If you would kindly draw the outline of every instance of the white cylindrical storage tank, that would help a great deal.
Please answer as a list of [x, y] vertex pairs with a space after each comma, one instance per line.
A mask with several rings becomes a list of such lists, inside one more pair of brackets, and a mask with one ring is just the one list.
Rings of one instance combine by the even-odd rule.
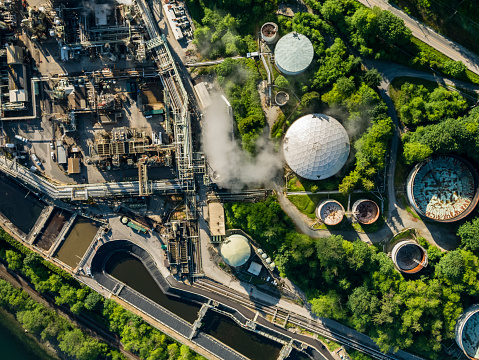
[[363, 224], [371, 224], [375, 222], [379, 218], [379, 214], [380, 214], [378, 205], [374, 201], [367, 199], [360, 199], [355, 201], [352, 207], [352, 211], [357, 221]]
[[422, 269], [427, 266], [428, 262], [427, 251], [421, 246], [413, 240], [405, 240], [397, 242], [392, 251], [392, 259], [394, 263], [400, 271], [406, 273], [411, 274], [419, 272]]
[[270, 257], [269, 256], [266, 260], [265, 259], [266, 263], [270, 264], [272, 261]]
[[276, 24], [272, 22], [268, 22], [264, 24], [263, 25], [261, 29], [261, 36], [264, 41], [268, 44], [275, 44], [278, 39], [279, 35], [278, 28], [277, 24]]
[[262, 254], [263, 252], [264, 251], [260, 248], [257, 249], [258, 254]]
[[224, 242], [221, 245], [220, 249], [220, 253], [226, 263], [231, 266], [236, 267], [244, 265], [247, 262], [251, 255], [251, 250], [248, 239], [243, 236], [238, 234], [234, 234], [226, 238]]
[[348, 159], [350, 148], [349, 136], [343, 126], [335, 119], [327, 115], [321, 114], [308, 114], [298, 119], [290, 126], [285, 135], [283, 142], [283, 151], [287, 164], [297, 175], [310, 180], [321, 180], [326, 179], [336, 174], [344, 165]]
[[466, 355], [469, 358], [475, 360], [479, 360], [479, 304], [475, 304], [466, 309], [457, 320], [455, 330], [455, 340], [457, 344]]
[[268, 257], [267, 254], [264, 253], [260, 256], [264, 259], [266, 259]]
[[292, 32], [282, 37], [275, 46], [274, 57], [275, 55], [275, 64], [280, 72], [286, 75], [297, 75], [303, 72], [308, 68], [314, 57], [314, 50], [311, 41], [304, 35], [294, 32]]
[[269, 264], [270, 269], [273, 270], [274, 270], [275, 266], [276, 266], [274, 262], [270, 263], [272, 264]]
[[343, 219], [345, 213], [344, 208], [338, 201], [331, 199], [325, 199], [319, 203], [316, 210], [316, 214], [317, 218], [327, 225], [336, 225], [340, 223]]

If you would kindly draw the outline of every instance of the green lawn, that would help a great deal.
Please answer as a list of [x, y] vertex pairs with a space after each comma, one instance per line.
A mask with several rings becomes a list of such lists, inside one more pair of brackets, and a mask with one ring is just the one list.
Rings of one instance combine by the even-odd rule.
[[329, 179], [316, 181], [309, 180], [296, 176], [292, 176], [288, 181], [287, 187], [289, 191], [309, 191], [313, 192], [318, 191], [333, 190], [337, 190], [341, 182], [341, 178], [336, 178], [334, 177]]

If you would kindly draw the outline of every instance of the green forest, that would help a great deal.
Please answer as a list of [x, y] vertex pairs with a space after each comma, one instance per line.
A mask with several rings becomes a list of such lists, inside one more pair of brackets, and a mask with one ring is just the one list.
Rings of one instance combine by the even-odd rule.
[[419, 238], [420, 244], [426, 248], [429, 258], [429, 267], [418, 276], [404, 276], [396, 270], [391, 259], [378, 248], [360, 241], [350, 242], [337, 235], [318, 239], [299, 234], [274, 197], [270, 197], [267, 201], [258, 203], [233, 203], [225, 205], [228, 227], [240, 228], [249, 233], [274, 260], [281, 272], [281, 276], [286, 276], [300, 286], [307, 295], [312, 311], [319, 316], [331, 318], [371, 336], [380, 347], [382, 351], [404, 349], [432, 359], [438, 358], [442, 341], [453, 338], [456, 319], [479, 293], [479, 219], [463, 224], [457, 232], [463, 242], [458, 250], [442, 253], [437, 247], [429, 245], [424, 239]]
[[[80, 284], [67, 273], [50, 263], [15, 240], [0, 228], [0, 258], [5, 261], [9, 268], [22, 274], [32, 283], [37, 291], [54, 298], [55, 304], [67, 306], [73, 314], [83, 314], [99, 322], [108, 330], [119, 336], [125, 349], [146, 360], [172, 360], [176, 359], [187, 360], [199, 360], [204, 358], [191, 351], [187, 346], [180, 344], [146, 323], [138, 316], [126, 310], [118, 304], [111, 300], [106, 300], [99, 294], [87, 287]], [[4, 281], [0, 281], [0, 306], [13, 313], [24, 328], [35, 334], [44, 340], [48, 340], [64, 353], [75, 359], [84, 360], [111, 359], [115, 360], [124, 358], [117, 350], [113, 350], [104, 344], [85, 334], [57, 313], [35, 302], [22, 291], [15, 289]]]

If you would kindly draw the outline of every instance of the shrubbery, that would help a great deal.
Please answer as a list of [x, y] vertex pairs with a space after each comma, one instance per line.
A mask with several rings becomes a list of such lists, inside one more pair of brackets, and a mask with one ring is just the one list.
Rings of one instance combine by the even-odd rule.
[[384, 253], [361, 241], [349, 242], [336, 235], [325, 238], [314, 239], [296, 232], [291, 222], [281, 210], [273, 197], [265, 202], [252, 204], [246, 203], [225, 204], [227, 222], [230, 227], [241, 228], [253, 236], [274, 260], [283, 274], [289, 277], [305, 291], [315, 313], [320, 316], [330, 317], [371, 336], [383, 351], [401, 348], [419, 352], [440, 351], [442, 340], [453, 338], [456, 320], [470, 300], [479, 290], [479, 258], [466, 249], [443, 254], [437, 247], [430, 245], [420, 237], [419, 241], [426, 249], [430, 258], [429, 265], [420, 278], [406, 278], [395, 269], [392, 260]]
[[[142, 359], [174, 359], [191, 360], [204, 358], [191, 352], [188, 347], [179, 344], [156, 329], [147, 324], [139, 317], [133, 314], [111, 300], [104, 300], [102, 296], [87, 287], [81, 285], [67, 273], [59, 269], [15, 240], [2, 229], [0, 229], [0, 257], [8, 262], [8, 267], [24, 274], [39, 292], [48, 294], [54, 298], [57, 305], [67, 305], [74, 314], [83, 313], [93, 315], [103, 315], [108, 329], [119, 335], [122, 343], [126, 349], [136, 354]], [[58, 339], [58, 345], [62, 351], [81, 360], [94, 360], [102, 358], [120, 359], [118, 352], [108, 350], [106, 346], [85, 335], [57, 314], [36, 303], [22, 291], [15, 290], [0, 280], [0, 305], [17, 314], [17, 317], [24, 327], [45, 339], [54, 337]]]

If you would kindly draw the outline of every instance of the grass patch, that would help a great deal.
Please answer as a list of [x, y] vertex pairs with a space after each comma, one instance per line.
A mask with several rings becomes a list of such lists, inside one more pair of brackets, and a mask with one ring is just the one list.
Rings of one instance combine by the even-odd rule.
[[329, 350], [329, 351], [333, 351], [341, 347], [342, 346], [334, 341], [327, 339], [324, 337], [318, 334], [317, 336], [319, 340], [325, 344]]
[[324, 180], [320, 180], [316, 181], [305, 179], [297, 176], [293, 176], [288, 180], [287, 185], [287, 189], [291, 191], [308, 191], [312, 192], [321, 191], [326, 191], [337, 190], [341, 182], [341, 178], [335, 178], [335, 177]]
[[298, 209], [298, 210], [312, 219], [316, 218], [315, 212], [316, 208], [320, 201], [327, 199], [332, 199], [336, 200], [342, 204], [345, 209], [347, 208], [348, 200], [348, 196], [340, 194], [317, 194], [313, 195], [291, 195], [287, 197]]

